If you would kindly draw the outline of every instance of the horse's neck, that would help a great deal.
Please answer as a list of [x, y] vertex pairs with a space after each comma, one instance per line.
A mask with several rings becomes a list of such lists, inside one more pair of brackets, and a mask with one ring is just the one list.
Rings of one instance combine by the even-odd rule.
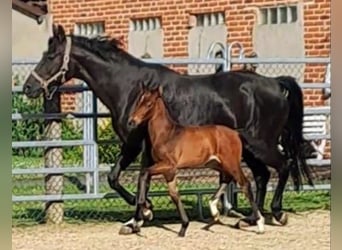
[[148, 127], [149, 133], [151, 139], [152, 145], [159, 145], [164, 143], [172, 136], [175, 131], [176, 127], [176, 125], [171, 119], [161, 98], [158, 98], [155, 105], [153, 112], [153, 116], [151, 118], [148, 123]]
[[[131, 78], [123, 77], [122, 74], [128, 70], [122, 70], [124, 66], [116, 61], [107, 62], [91, 51], [83, 48], [75, 43], [75, 47], [72, 51], [72, 56], [76, 63], [78, 68], [74, 77], [84, 81], [94, 93], [111, 111], [112, 117], [118, 120], [112, 122], [121, 122], [125, 124], [125, 118], [123, 118], [119, 121], [120, 117], [123, 117], [124, 115], [130, 107], [126, 100], [133, 99], [136, 91], [133, 91], [138, 87], [137, 82], [132, 80]], [[126, 65], [125, 67], [130, 67]]]
[[92, 88], [95, 93], [101, 90], [106, 90], [106, 88], [112, 88], [116, 85], [120, 83], [119, 79], [113, 79], [113, 74], [115, 77], [115, 73], [120, 71], [121, 68], [119, 63], [108, 62], [100, 58], [94, 53], [79, 46], [77, 46], [75, 50], [72, 51], [72, 55], [77, 62], [79, 69], [76, 74], [76, 77], [84, 81], [88, 84], [90, 88]]

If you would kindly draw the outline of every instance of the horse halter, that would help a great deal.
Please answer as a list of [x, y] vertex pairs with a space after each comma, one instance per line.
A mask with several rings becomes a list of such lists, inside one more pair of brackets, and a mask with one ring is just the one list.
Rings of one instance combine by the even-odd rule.
[[31, 72], [32, 76], [38, 80], [41, 86], [44, 90], [46, 97], [47, 100], [51, 100], [58, 87], [54, 86], [50, 94], [48, 87], [51, 82], [55, 81], [59, 78], [58, 77], [62, 76], [61, 81], [62, 84], [66, 81], [65, 76], [66, 73], [69, 69], [68, 65], [70, 60], [70, 54], [72, 42], [71, 37], [66, 37], [66, 45], [63, 59], [63, 63], [59, 71], [48, 79], [46, 80], [45, 80], [37, 74], [34, 70]]

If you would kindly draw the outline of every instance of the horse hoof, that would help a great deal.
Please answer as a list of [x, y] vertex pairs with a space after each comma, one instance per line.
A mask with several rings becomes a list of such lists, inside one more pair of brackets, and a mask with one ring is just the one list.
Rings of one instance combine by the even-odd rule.
[[230, 209], [229, 211], [228, 209], [227, 215], [228, 217], [239, 218], [244, 218], [244, 215], [232, 209]]
[[272, 223], [275, 225], [279, 226], [283, 226], [287, 225], [288, 221], [288, 217], [287, 213], [282, 213], [279, 220], [277, 220], [273, 215], [272, 218]]
[[179, 232], [178, 235], [178, 237], [183, 237], [181, 238], [185, 237], [185, 232]]
[[220, 214], [218, 214], [213, 217], [214, 222], [219, 222], [220, 220]]
[[133, 228], [129, 226], [125, 225], [124, 225], [120, 228], [119, 235], [128, 235], [133, 234]]
[[240, 220], [235, 224], [235, 228], [239, 229], [251, 226], [251, 224], [250, 224], [246, 221], [242, 219]]
[[153, 220], [153, 213], [151, 209], [149, 209], [145, 208], [144, 210], [143, 208], [143, 216], [144, 220], [151, 221]]

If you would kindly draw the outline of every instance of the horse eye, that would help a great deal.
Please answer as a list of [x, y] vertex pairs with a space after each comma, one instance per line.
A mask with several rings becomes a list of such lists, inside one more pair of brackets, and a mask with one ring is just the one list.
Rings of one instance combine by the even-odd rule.
[[55, 55], [53, 54], [51, 54], [46, 57], [50, 60], [51, 60], [55, 58]]

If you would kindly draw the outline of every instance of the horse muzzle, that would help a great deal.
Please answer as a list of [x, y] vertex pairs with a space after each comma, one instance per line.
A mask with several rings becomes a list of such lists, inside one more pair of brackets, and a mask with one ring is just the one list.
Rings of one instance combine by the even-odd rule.
[[23, 87], [23, 93], [29, 98], [38, 98], [43, 92], [43, 88], [40, 87], [42, 86], [35, 86], [29, 83], [26, 83]]
[[134, 118], [130, 118], [128, 121], [128, 126], [130, 129], [134, 129], [137, 128], [138, 124]]

